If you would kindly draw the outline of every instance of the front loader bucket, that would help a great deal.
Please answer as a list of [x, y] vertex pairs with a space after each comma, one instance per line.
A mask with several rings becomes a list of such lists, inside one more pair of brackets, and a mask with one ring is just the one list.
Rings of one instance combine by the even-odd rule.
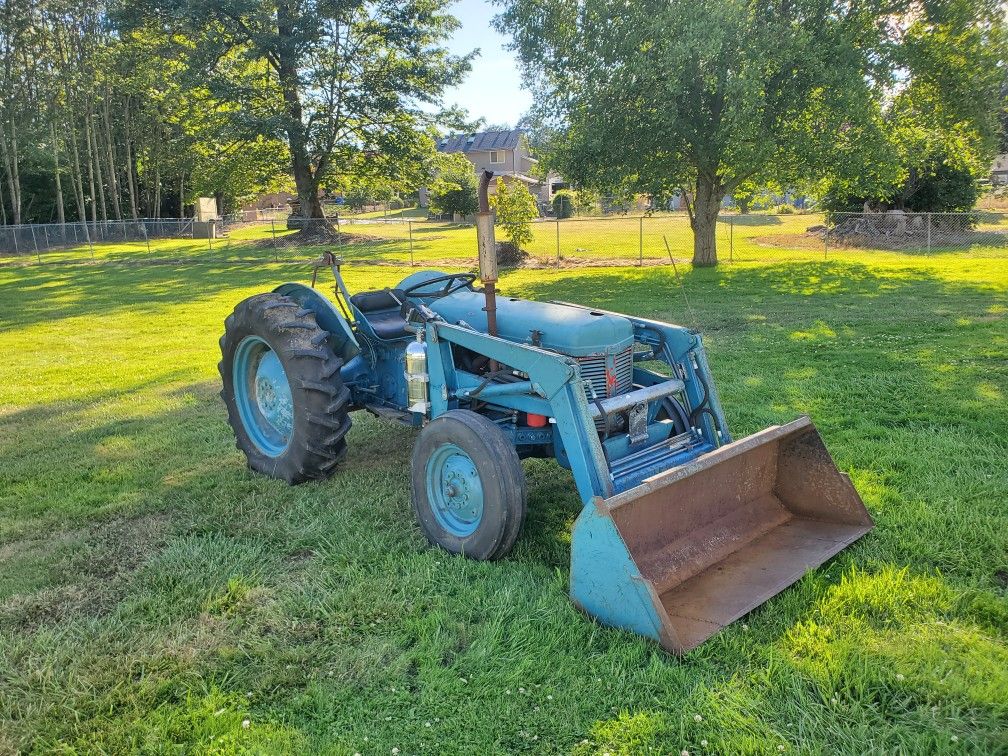
[[691, 462], [647, 479], [642, 484], [606, 500], [597, 499], [579, 515], [572, 537], [571, 593], [573, 601], [604, 623], [627, 628], [658, 640], [664, 648], [679, 654], [693, 648], [731, 622], [738, 619], [868, 532], [874, 524], [848, 477], [837, 468], [810, 419], [804, 417], [783, 426], [775, 426], [708, 453]]

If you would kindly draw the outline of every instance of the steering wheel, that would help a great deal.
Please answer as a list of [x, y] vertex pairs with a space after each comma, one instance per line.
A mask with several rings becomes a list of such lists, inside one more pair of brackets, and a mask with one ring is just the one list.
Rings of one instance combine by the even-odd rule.
[[[472, 273], [454, 273], [431, 278], [417, 283], [403, 290], [402, 293], [407, 296], [416, 296], [426, 298], [439, 298], [447, 296], [454, 292], [466, 287], [471, 286], [478, 276]], [[434, 292], [421, 292], [433, 284], [444, 283], [442, 288]]]

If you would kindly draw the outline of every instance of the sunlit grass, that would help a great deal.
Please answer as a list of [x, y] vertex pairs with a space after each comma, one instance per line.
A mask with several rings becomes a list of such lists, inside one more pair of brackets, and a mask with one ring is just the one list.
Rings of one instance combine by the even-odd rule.
[[[194, 260], [209, 262], [310, 260], [324, 251], [335, 251], [346, 260], [387, 264], [472, 264], [476, 254], [476, 235], [473, 225], [429, 220], [410, 211], [397, 218], [404, 222], [386, 223], [373, 213], [349, 216], [330, 240], [306, 239], [281, 220], [235, 226], [218, 239], [165, 238], [84, 245], [8, 258], [7, 262], [72, 262]], [[693, 255], [693, 234], [685, 212], [634, 216], [612, 215], [598, 218], [542, 219], [532, 224], [533, 239], [523, 247], [535, 264], [566, 267], [596, 264], [618, 265], [687, 263]], [[896, 250], [856, 248], [807, 230], [823, 224], [822, 214], [742, 215], [725, 213], [715, 228], [719, 258], [729, 263], [868, 259], [881, 264], [902, 263], [921, 254], [921, 249]], [[975, 241], [935, 239], [929, 258], [954, 260], [1008, 257], [1008, 248], [999, 217], [982, 215], [978, 229], [995, 233], [978, 234]], [[500, 228], [497, 236], [506, 238]]]
[[[580, 506], [570, 477], [549, 461], [529, 461], [530, 518], [511, 558], [492, 564], [471, 563], [430, 550], [414, 525], [406, 491], [413, 433], [355, 414], [348, 459], [331, 481], [294, 488], [249, 473], [234, 445], [217, 393], [217, 337], [236, 301], [288, 279], [309, 280], [308, 264], [229, 262], [0, 267], [0, 451], [0, 750], [257, 752], [416, 753], [728, 753], [1005, 752], [1008, 721], [1008, 260], [865, 253], [829, 261], [739, 262], [708, 271], [669, 267], [519, 270], [499, 284], [507, 294], [574, 301], [698, 326], [704, 331], [721, 396], [736, 437], [809, 411], [842, 469], [849, 473], [878, 523], [871, 535], [681, 660], [637, 637], [592, 624], [566, 600], [570, 525]], [[351, 290], [395, 285], [411, 268], [350, 263], [345, 270]], [[473, 245], [472, 231], [443, 224], [426, 232]], [[781, 216], [781, 223], [797, 232], [809, 217]]]

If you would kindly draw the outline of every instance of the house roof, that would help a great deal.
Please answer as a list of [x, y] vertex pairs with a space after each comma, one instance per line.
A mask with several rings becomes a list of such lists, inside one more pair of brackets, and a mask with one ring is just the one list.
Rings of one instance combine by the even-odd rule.
[[521, 128], [505, 131], [488, 131], [469, 134], [457, 134], [444, 137], [438, 140], [437, 149], [441, 152], [449, 153], [494, 150], [509, 150], [517, 148], [522, 132]]

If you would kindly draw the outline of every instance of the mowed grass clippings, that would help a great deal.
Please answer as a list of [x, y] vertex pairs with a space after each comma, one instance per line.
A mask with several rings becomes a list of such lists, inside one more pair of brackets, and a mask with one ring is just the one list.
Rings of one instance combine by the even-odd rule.
[[[716, 270], [633, 268], [512, 272], [500, 281], [506, 294], [571, 301], [694, 325], [703, 329], [720, 395], [736, 438], [809, 412], [842, 470], [851, 474], [878, 527], [838, 557], [683, 658], [674, 658], [640, 637], [594, 624], [567, 602], [569, 532], [580, 506], [570, 475], [549, 461], [527, 461], [530, 513], [513, 555], [497, 563], [475, 563], [430, 549], [414, 524], [408, 497], [409, 456], [415, 433], [357, 413], [346, 461], [330, 481], [293, 488], [248, 472], [227, 425], [216, 370], [222, 321], [240, 299], [289, 279], [307, 281], [308, 267], [279, 264], [5, 266], [0, 273], [0, 534], [0, 751], [414, 754], [419, 753], [997, 753], [1008, 747], [1008, 260], [847, 252], [843, 260], [724, 265]], [[352, 265], [345, 270], [352, 291], [394, 285], [410, 270]]]

